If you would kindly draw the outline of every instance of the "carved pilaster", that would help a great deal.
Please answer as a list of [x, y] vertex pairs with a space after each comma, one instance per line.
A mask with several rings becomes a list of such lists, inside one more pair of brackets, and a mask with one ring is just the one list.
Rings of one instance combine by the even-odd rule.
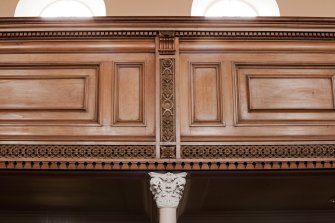
[[176, 134], [175, 129], [176, 129], [175, 122], [175, 59], [171, 58], [165, 58], [160, 60], [161, 86], [161, 142], [175, 142], [176, 138]]
[[187, 173], [181, 173], [175, 174], [171, 173], [161, 174], [152, 172], [148, 174], [151, 176], [150, 185], [150, 189], [153, 194], [157, 204], [158, 208], [177, 208], [179, 204], [179, 202], [182, 196], [186, 182], [185, 176], [186, 178]]
[[159, 33], [159, 54], [162, 55], [173, 55], [176, 53], [175, 46], [175, 32], [171, 31], [162, 31], [160, 32]]

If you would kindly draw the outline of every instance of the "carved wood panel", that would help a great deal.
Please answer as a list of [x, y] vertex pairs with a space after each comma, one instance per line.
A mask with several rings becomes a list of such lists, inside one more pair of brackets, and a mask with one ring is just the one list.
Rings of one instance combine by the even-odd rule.
[[114, 125], [142, 126], [145, 125], [145, 102], [144, 98], [145, 88], [145, 63], [138, 63], [120, 62], [115, 63], [114, 79], [113, 86], [115, 90], [114, 93]]
[[191, 63], [190, 66], [190, 95], [191, 107], [190, 105], [191, 113], [191, 126], [212, 125], [223, 125], [222, 98], [222, 91], [221, 87], [222, 83], [222, 74], [221, 65], [218, 63]]
[[[195, 53], [189, 52], [182, 52], [178, 87], [180, 91], [181, 109], [181, 140], [186, 142], [195, 141], [200, 142], [243, 141], [304, 140], [313, 140], [317, 134], [320, 140], [332, 140], [334, 136], [334, 68], [331, 64], [335, 62], [329, 55], [319, 54], [306, 54], [296, 51], [290, 53], [276, 52], [259, 52], [255, 53], [247, 52], [213, 52], [209, 54], [204, 49]], [[201, 107], [200, 111], [217, 122], [213, 126], [213, 122], [205, 122], [195, 125], [195, 106]], [[199, 83], [206, 89], [201, 93], [202, 97], [197, 97], [196, 86], [194, 82], [194, 76], [200, 73], [204, 76]], [[220, 84], [214, 83], [215, 69], [207, 68], [220, 65]], [[207, 69], [195, 67], [197, 63]], [[222, 110], [221, 116], [216, 116], [220, 111], [218, 107]], [[254, 43], [243, 43], [247, 47]], [[202, 102], [195, 104], [196, 98]], [[216, 106], [221, 102], [223, 106]], [[329, 63], [324, 63], [325, 59]], [[188, 79], [187, 74], [191, 75]]]
[[260, 18], [253, 20], [210, 20], [199, 18], [124, 18], [97, 18], [93, 21], [44, 21], [36, 19], [0, 20], [0, 88], [0, 168], [33, 169], [99, 169], [182, 170], [279, 169], [312, 168], [334, 168], [335, 108], [334, 86], [335, 64], [335, 35], [332, 28], [335, 24], [335, 20], [294, 19], [280, 18], [276, 19]]
[[333, 125], [335, 120], [334, 91], [334, 75], [335, 67], [318, 65], [295, 65], [287, 66], [286, 64], [273, 66], [269, 65], [236, 65], [236, 90], [237, 94], [236, 99], [237, 125], [269, 124], [274, 125], [278, 124], [285, 125], [305, 124], [326, 125]]
[[13, 64], [9, 66], [3, 65], [0, 68], [0, 125], [12, 125], [23, 125], [28, 123], [36, 125], [41, 124], [45, 125], [58, 123], [63, 125], [76, 124], [87, 124], [98, 123], [98, 107], [99, 75], [99, 65], [80, 65], [76, 64], [60, 65], [47, 65], [43, 64], [29, 65]]
[[[61, 55], [42, 53], [40, 54], [0, 54], [1, 63], [0, 68], [0, 125], [4, 126], [0, 130], [0, 139], [53, 140], [57, 139], [64, 140], [79, 140], [136, 141], [145, 141], [150, 142], [154, 141], [155, 103], [154, 55], [149, 53], [121, 54], [75, 54], [69, 53]], [[11, 134], [14, 130], [15, 134]]]

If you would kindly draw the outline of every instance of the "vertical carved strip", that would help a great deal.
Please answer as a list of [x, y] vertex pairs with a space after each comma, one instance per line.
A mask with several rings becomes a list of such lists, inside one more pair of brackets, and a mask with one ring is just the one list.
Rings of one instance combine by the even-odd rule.
[[161, 142], [176, 142], [176, 136], [175, 113], [175, 59], [171, 58], [160, 59], [161, 87]]

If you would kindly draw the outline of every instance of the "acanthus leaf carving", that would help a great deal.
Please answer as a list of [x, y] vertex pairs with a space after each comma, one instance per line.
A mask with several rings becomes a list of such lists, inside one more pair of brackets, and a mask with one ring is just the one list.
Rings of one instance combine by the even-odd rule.
[[180, 200], [182, 196], [186, 182], [185, 176], [186, 178], [187, 173], [177, 173], [179, 174], [168, 173], [164, 174], [151, 172], [149, 174], [151, 178], [150, 183], [150, 189], [153, 194], [157, 204], [158, 208], [177, 208]]

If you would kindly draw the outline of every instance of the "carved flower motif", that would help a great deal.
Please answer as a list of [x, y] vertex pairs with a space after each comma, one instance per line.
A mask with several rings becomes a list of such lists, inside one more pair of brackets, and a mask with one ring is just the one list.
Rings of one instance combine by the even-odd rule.
[[182, 148], [182, 153], [184, 158], [186, 158], [190, 157], [191, 153], [191, 149], [187, 147], [183, 149]]
[[216, 147], [210, 148], [210, 147], [206, 149], [210, 150], [206, 153], [212, 157], [216, 157], [215, 158], [217, 157], [219, 153], [219, 149]]
[[266, 148], [263, 149], [263, 154], [267, 156], [269, 156], [272, 152], [272, 150], [271, 149], [266, 147]]
[[328, 148], [328, 153], [332, 155], [335, 153], [335, 149], [333, 148]]
[[304, 156], [308, 156], [310, 153], [310, 149], [308, 148], [304, 148], [302, 149], [302, 153]]
[[126, 149], [123, 147], [121, 147], [118, 152], [120, 156], [120, 157], [124, 157], [126, 153]]
[[197, 153], [201, 158], [205, 153], [205, 148], [204, 147], [200, 147], [197, 152]]
[[224, 153], [226, 156], [230, 156], [228, 155], [232, 154], [232, 150], [228, 148], [227, 148], [225, 150], [224, 148]]
[[145, 151], [145, 152], [148, 157], [152, 157], [150, 156], [154, 155], [155, 151], [152, 147], [151, 148], [147, 148]]
[[109, 148], [105, 148], [107, 149], [104, 149], [104, 153], [106, 157], [112, 157], [113, 155], [113, 150]]
[[48, 152], [46, 148], [44, 147], [43, 147], [38, 150], [38, 154], [41, 158], [42, 157], [46, 156]]
[[72, 149], [71, 148], [67, 148], [64, 150], [64, 154], [68, 157], [72, 157]]
[[93, 148], [91, 152], [93, 156], [94, 157], [98, 157], [100, 154], [100, 149], [98, 148]]
[[168, 68], [172, 68], [173, 66], [173, 60], [171, 59], [162, 59], [163, 63], [162, 61], [163, 68], [168, 69]]
[[15, 148], [12, 150], [12, 154], [15, 156], [19, 156], [21, 153], [22, 152], [21, 149], [17, 148]]
[[297, 148], [293, 147], [291, 149], [290, 147], [289, 153], [292, 157], [296, 157], [299, 153], [299, 150]]
[[25, 156], [28, 157], [34, 157], [34, 149], [30, 147], [30, 148], [25, 149]]
[[78, 151], [78, 156], [81, 157], [85, 157], [87, 153], [87, 150], [84, 148], [80, 148]]
[[54, 156], [59, 157], [61, 154], [61, 149], [56, 147], [57, 148], [53, 148], [51, 151], [51, 154]]
[[315, 149], [315, 153], [318, 157], [319, 156], [323, 154], [323, 149], [319, 147]]
[[135, 157], [136, 156], [139, 154], [140, 150], [139, 151], [138, 147], [134, 147], [133, 149], [132, 147], [132, 153]]
[[246, 151], [244, 150], [246, 149], [240, 148], [237, 150], [237, 154], [241, 156], [245, 154]]
[[253, 156], [256, 156], [258, 153], [258, 149], [254, 147], [253, 146], [250, 150], [250, 154]]
[[162, 105], [162, 108], [166, 110], [171, 110], [174, 106], [173, 102], [169, 100], [165, 101], [164, 101]]
[[287, 151], [283, 148], [277, 148], [276, 150], [276, 154], [278, 157], [282, 157], [286, 152]]
[[0, 156], [2, 157], [6, 157], [9, 153], [8, 154], [8, 149], [0, 149]]

